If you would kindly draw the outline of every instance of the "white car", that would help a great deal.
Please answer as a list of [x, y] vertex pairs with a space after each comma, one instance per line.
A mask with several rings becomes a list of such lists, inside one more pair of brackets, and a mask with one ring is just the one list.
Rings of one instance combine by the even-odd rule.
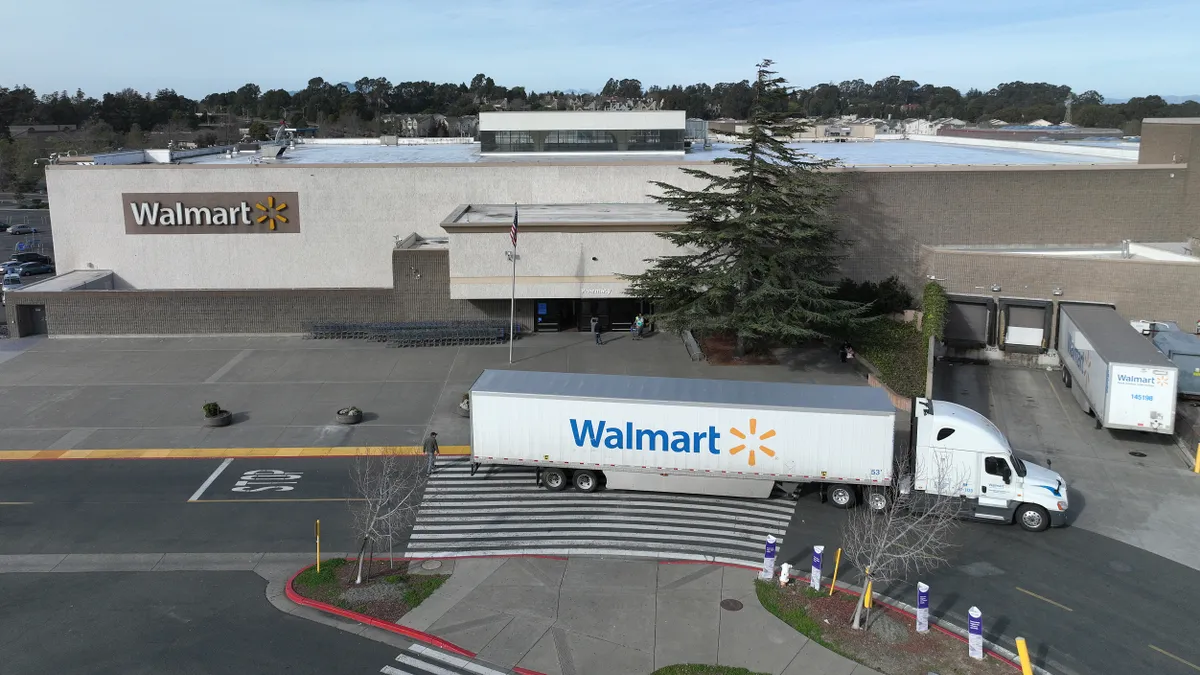
[[14, 274], [6, 274], [3, 278], [2, 286], [0, 286], [0, 290], [6, 293], [10, 291], [19, 289], [24, 285], [20, 277]]

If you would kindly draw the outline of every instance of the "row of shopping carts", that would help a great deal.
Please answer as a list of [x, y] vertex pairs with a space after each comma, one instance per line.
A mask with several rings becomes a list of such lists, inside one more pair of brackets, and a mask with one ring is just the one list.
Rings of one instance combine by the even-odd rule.
[[384, 343], [392, 347], [475, 346], [502, 344], [509, 340], [509, 325], [507, 321], [491, 320], [460, 320], [452, 321], [358, 323], [324, 321], [312, 323], [306, 337], [313, 339], [342, 340], [364, 340]]

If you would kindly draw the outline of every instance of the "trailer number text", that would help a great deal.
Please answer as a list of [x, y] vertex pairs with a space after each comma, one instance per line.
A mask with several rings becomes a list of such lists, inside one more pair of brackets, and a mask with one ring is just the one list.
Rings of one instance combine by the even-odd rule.
[[1153, 401], [1153, 395], [1141, 394], [1133, 394], [1131, 395], [1134, 400], [1145, 401]]

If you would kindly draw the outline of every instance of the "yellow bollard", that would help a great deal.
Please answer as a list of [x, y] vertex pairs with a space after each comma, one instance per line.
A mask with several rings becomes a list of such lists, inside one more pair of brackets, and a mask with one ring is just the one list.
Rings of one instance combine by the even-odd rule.
[[319, 574], [320, 571], [321, 558], [320, 553], [320, 522], [318, 518], [315, 525], [316, 553], [316, 569]]
[[836, 587], [836, 582], [842, 550], [840, 547], [836, 552], [835, 563], [835, 567], [831, 582], [829, 595], [832, 596]]
[[1196, 458], [1194, 466], [1194, 472], [1200, 474], [1200, 442], [1197, 446]]
[[867, 565], [865, 572], [868, 579], [867, 583], [864, 589], [862, 597], [863, 607], [868, 609], [872, 607], [872, 582], [869, 577], [870, 573], [870, 569]]
[[1022, 671], [1022, 675], [1033, 675], [1033, 671], [1025, 639], [1022, 636], [1015, 639]]

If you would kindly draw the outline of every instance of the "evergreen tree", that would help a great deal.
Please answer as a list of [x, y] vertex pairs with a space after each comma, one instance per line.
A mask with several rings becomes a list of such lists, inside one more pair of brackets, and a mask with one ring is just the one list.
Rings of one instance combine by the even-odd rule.
[[787, 140], [803, 129], [803, 125], [787, 118], [788, 86], [771, 68], [773, 62], [765, 59], [758, 67], [746, 133], [738, 135], [741, 142], [732, 150], [733, 156], [713, 161], [730, 168], [726, 176], [699, 169], [683, 168], [684, 173], [708, 182], [702, 190], [688, 190], [662, 182], [655, 183], [664, 193], [654, 199], [687, 216], [687, 225], [661, 235], [683, 252], [648, 260], [650, 267], [643, 274], [626, 276], [634, 295], [654, 299], [654, 320], [670, 330], [690, 329], [705, 334], [736, 334], [738, 355], [771, 342], [793, 344], [830, 335], [868, 320], [866, 304], [836, 298], [838, 265], [846, 242], [838, 234], [833, 210], [841, 190], [826, 170], [837, 164], [787, 147]]

